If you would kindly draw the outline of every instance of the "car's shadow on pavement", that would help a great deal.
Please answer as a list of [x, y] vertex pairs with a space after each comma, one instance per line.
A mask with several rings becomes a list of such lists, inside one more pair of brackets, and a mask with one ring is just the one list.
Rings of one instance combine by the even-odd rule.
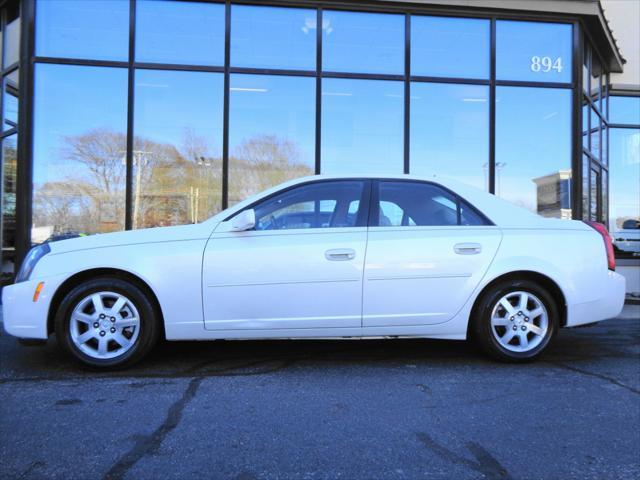
[[[96, 372], [74, 362], [59, 350], [53, 335], [44, 347], [23, 347], [4, 333], [0, 338], [2, 346], [2, 379], [50, 379], [74, 378], [90, 376], [168, 378], [203, 376], [227, 376], [261, 374], [293, 367], [313, 366], [327, 369], [366, 365], [370, 367], [421, 366], [432, 364], [441, 367], [479, 366], [499, 363], [485, 357], [471, 342], [420, 339], [326, 340], [273, 340], [190, 342], [161, 342], [151, 354], [141, 362], [126, 370], [105, 372]], [[562, 330], [542, 361], [553, 362], [589, 363], [603, 357], [624, 357], [634, 353], [640, 343], [640, 330], [635, 322], [618, 320], [611, 323], [605, 323], [589, 328]]]

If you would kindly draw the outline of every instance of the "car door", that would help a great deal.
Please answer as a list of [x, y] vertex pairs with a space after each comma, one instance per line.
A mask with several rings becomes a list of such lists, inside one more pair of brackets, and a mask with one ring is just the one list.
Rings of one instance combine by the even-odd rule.
[[206, 246], [203, 261], [203, 302], [205, 318], [205, 328], [215, 330], [326, 328], [361, 327], [362, 301], [362, 279], [366, 243], [370, 180], [347, 180], [315, 181], [295, 186], [260, 201], [252, 207], [255, 212], [256, 224], [253, 230], [241, 232], [229, 231], [230, 218], [218, 226]]
[[363, 289], [363, 327], [428, 325], [444, 322], [452, 318], [462, 307], [480, 281], [494, 257], [501, 239], [501, 232], [474, 208], [452, 193], [437, 185], [427, 182], [396, 180], [382, 180], [374, 182]]

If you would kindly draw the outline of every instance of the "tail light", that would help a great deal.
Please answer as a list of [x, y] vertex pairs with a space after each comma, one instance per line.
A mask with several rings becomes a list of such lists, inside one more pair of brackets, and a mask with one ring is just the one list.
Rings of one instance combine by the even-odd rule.
[[613, 246], [611, 238], [607, 230], [606, 226], [600, 223], [592, 221], [583, 222], [587, 224], [599, 233], [603, 239], [605, 246], [607, 256], [608, 266], [609, 270], [615, 271], [615, 267], [616, 265]]

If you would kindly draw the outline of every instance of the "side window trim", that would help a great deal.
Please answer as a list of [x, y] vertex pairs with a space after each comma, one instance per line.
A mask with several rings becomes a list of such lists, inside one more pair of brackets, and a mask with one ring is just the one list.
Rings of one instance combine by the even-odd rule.
[[385, 182], [401, 183], [399, 182], [429, 185], [438, 188], [454, 197], [456, 201], [456, 205], [457, 225], [449, 225], [452, 226], [462, 226], [462, 208], [464, 204], [480, 217], [484, 222], [484, 226], [496, 226], [486, 215], [465, 199], [455, 192], [444, 186], [437, 183], [423, 180], [407, 179], [374, 179], [371, 183], [372, 192], [371, 197], [368, 227], [380, 227], [379, 221], [380, 209], [380, 183]]
[[380, 182], [377, 178], [370, 181], [371, 187], [370, 201], [369, 210], [368, 221], [367, 223], [368, 227], [375, 227], [379, 226], [380, 210], [380, 197], [379, 193], [380, 191], [379, 186]]
[[356, 222], [356, 227], [368, 227], [371, 205], [371, 201], [372, 181], [369, 179], [358, 179], [363, 182], [363, 189], [362, 194], [358, 208], [358, 216]]

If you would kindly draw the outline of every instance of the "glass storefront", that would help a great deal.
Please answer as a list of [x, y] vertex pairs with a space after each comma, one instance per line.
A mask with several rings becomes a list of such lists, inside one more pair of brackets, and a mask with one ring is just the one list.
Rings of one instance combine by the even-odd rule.
[[466, 183], [488, 191], [489, 185], [489, 87], [484, 85], [474, 85], [414, 82], [411, 86], [410, 154], [412, 174], [430, 176], [435, 174], [455, 178]]
[[222, 198], [223, 77], [221, 73], [207, 72], [137, 69], [135, 73], [134, 134], [134, 147], [132, 158], [132, 228], [143, 228], [176, 224], [197, 223], [220, 211]]
[[571, 90], [501, 86], [496, 90], [496, 170], [495, 193], [501, 197], [544, 216], [568, 219], [572, 219], [571, 204]]
[[496, 79], [501, 80], [511, 80], [560, 83], [570, 83], [572, 79], [572, 26], [567, 24], [512, 21], [497, 21], [496, 26]]
[[[289, 179], [312, 174], [411, 174], [456, 178], [548, 217], [601, 219], [607, 215], [607, 193], [620, 180], [608, 171], [608, 149], [618, 152], [623, 141], [616, 125], [635, 113], [626, 100], [609, 100], [620, 120], [607, 122], [607, 74], [587, 43], [581, 77], [574, 79], [574, 22], [522, 20], [487, 14], [486, 18], [392, 11], [359, 11], [312, 5], [278, 6], [192, 1], [137, 0], [133, 5], [126, 1], [35, 0], [32, 139], [31, 240], [35, 243], [60, 236], [199, 222], [250, 195]], [[3, 200], [3, 247], [12, 243], [10, 229], [15, 227], [15, 172], [18, 116], [17, 69], [6, 71], [7, 62], [18, 60], [17, 50], [7, 51], [19, 34], [19, 23], [5, 25], [2, 104]], [[573, 145], [574, 93], [583, 84], [581, 152]], [[623, 203], [612, 196], [610, 211]]]
[[[571, 218], [571, 102], [572, 24], [386, 13], [197, 2], [137, 1], [135, 7], [133, 58], [129, 57], [128, 3], [122, 2], [109, 11], [110, 2], [99, 1], [76, 8], [67, 0], [37, 1], [34, 138], [33, 242], [59, 235], [199, 222], [243, 198], [288, 179], [316, 173], [410, 173], [454, 177], [547, 216]], [[491, 70], [492, 29], [495, 33], [495, 75]], [[73, 65], [75, 59], [91, 59], [93, 65]], [[56, 65], [56, 58], [66, 59], [71, 65]], [[125, 150], [131, 135], [133, 151]], [[600, 148], [594, 136], [590, 148]], [[131, 185], [125, 183], [130, 168]], [[132, 112], [133, 126], [126, 124]]]
[[119, 61], [126, 61], [128, 56], [129, 8], [128, 2], [115, 2], [111, 0], [92, 0], [88, 2], [79, 2], [75, 0], [56, 0], [52, 1], [36, 1], [37, 27], [35, 31], [35, 52], [37, 56], [65, 58]]
[[629, 125], [631, 126], [640, 125], [640, 95], [628, 96], [622, 96], [613, 94], [608, 98], [609, 104], [609, 115], [608, 119], [611, 124], [622, 125]]
[[395, 74], [402, 75], [404, 71], [405, 19], [403, 15], [337, 11], [328, 11], [323, 12], [322, 39], [322, 69], [329, 72], [339, 72], [381, 74]]
[[46, 64], [37, 64], [35, 70], [33, 136], [33, 197], [32, 242], [37, 243], [63, 235], [98, 233], [123, 230], [125, 217], [127, 108], [127, 70], [120, 68]]
[[583, 82], [582, 97], [582, 169], [584, 178], [582, 192], [585, 206], [582, 210], [582, 219], [607, 224], [607, 211], [608, 205], [603, 196], [608, 192], [608, 140], [609, 136], [607, 114], [608, 99], [607, 94], [607, 74], [603, 69], [601, 60], [584, 36]]
[[315, 70], [316, 62], [316, 31], [317, 15], [315, 10], [298, 8], [281, 8], [231, 5], [231, 14], [230, 64], [234, 67], [299, 70]]
[[2, 9], [0, 23], [0, 83], [1, 87], [0, 106], [0, 162], [0, 287], [12, 279], [14, 268], [14, 261], [16, 253], [18, 145], [19, 109], [20, 85], [19, 71], [20, 34], [21, 30], [19, 4], [8, 4]]
[[403, 174], [403, 117], [404, 113], [403, 94], [403, 83], [398, 81], [359, 79], [338, 79], [330, 78], [322, 81], [322, 143], [321, 174], [348, 174], [361, 172], [385, 174]]
[[[415, 15], [411, 17], [411, 72], [413, 76], [489, 79], [490, 75], [490, 35], [491, 21], [484, 19], [454, 18]], [[435, 37], [438, 41], [434, 42]]]
[[[211, 66], [224, 64], [224, 26], [225, 10], [223, 5], [191, 2], [170, 2], [159, 0], [147, 0], [136, 3], [136, 21], [135, 54], [136, 61], [141, 62]], [[128, 8], [127, 2], [118, 2], [123, 4]]]
[[616, 256], [621, 259], [635, 259], [640, 260], [640, 95], [629, 96], [611, 95], [609, 99], [609, 150], [610, 168], [609, 189], [610, 193], [609, 202], [609, 228], [613, 237]]
[[315, 124], [315, 82], [314, 78], [270, 75], [231, 74], [230, 81], [229, 148], [229, 189], [228, 200], [231, 205], [265, 189], [290, 179], [314, 174]]

